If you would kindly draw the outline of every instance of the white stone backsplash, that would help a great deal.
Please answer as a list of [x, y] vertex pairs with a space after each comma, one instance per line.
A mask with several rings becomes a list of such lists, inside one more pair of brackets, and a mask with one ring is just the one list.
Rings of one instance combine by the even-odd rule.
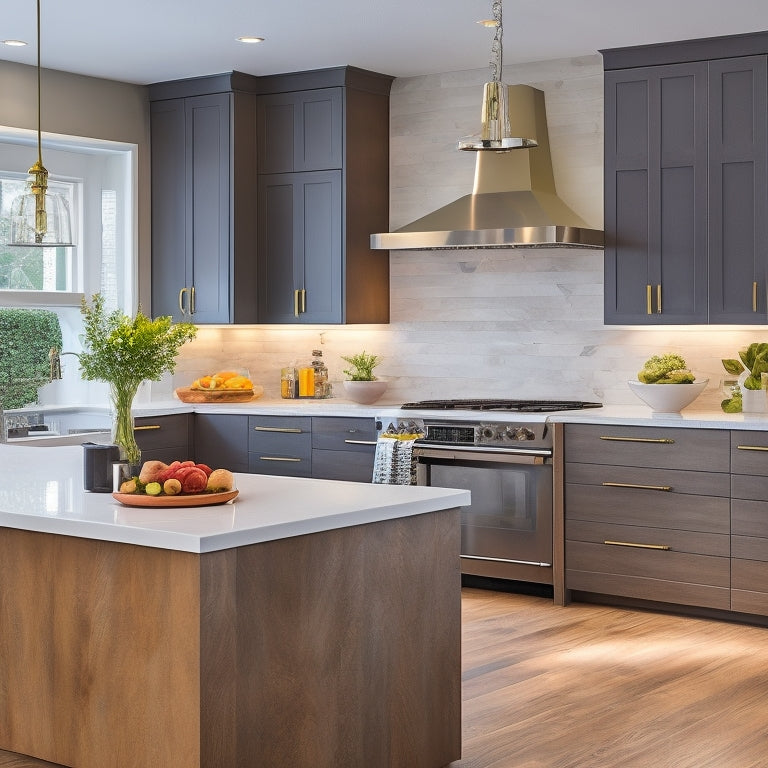
[[[503, 249], [391, 252], [391, 324], [367, 326], [318, 326], [200, 327], [198, 338], [182, 350], [173, 386], [187, 385], [197, 376], [227, 367], [246, 368], [268, 397], [279, 397], [279, 369], [293, 361], [308, 361], [314, 348], [322, 349], [333, 382], [343, 380], [341, 357], [364, 349], [385, 358], [376, 373], [390, 382], [385, 401], [395, 403], [418, 399], [491, 396], [598, 400], [610, 405], [639, 404], [626, 384], [651, 354], [679, 351], [698, 375], [710, 378], [710, 385], [693, 408], [719, 407], [723, 371], [720, 361], [752, 341], [768, 340], [768, 328], [694, 327], [623, 328], [603, 325], [603, 251], [557, 249]], [[472, 191], [475, 157], [455, 150], [457, 138], [478, 131], [482, 86], [488, 75], [486, 69], [394, 80], [391, 102], [391, 227], [396, 228]], [[594, 56], [504, 68], [505, 83], [528, 83], [545, 91], [550, 141], [559, 196], [592, 226], [602, 227], [602, 146], [603, 102], [601, 57]]]

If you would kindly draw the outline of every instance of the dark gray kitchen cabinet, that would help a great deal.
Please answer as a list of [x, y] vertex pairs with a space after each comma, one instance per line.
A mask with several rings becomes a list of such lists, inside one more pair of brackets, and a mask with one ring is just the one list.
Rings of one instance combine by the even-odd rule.
[[194, 431], [195, 461], [206, 464], [212, 468], [225, 468], [231, 471], [244, 473], [249, 471], [248, 453], [249, 427], [247, 415], [218, 414], [209, 414], [195, 413], [194, 418]]
[[312, 477], [325, 479], [367, 482], [372, 481], [377, 436], [374, 418], [332, 417], [312, 417]]
[[258, 203], [258, 321], [265, 323], [385, 323], [389, 321], [389, 253], [370, 249], [370, 233], [388, 229], [389, 95], [392, 77], [348, 67], [339, 68], [259, 78], [258, 138], [259, 154]]
[[311, 417], [250, 416], [248, 445], [249, 471], [253, 473], [300, 477], [307, 477], [311, 476], [312, 456], [312, 444], [311, 440], [312, 422]]
[[605, 323], [622, 324], [765, 323], [768, 316], [766, 305], [766, 262], [768, 258], [768, 181], [766, 168], [768, 148], [768, 93], [766, 82], [768, 35], [762, 34], [603, 51], [605, 72]]
[[259, 212], [258, 247], [260, 254], [268, 254], [259, 261], [259, 306], [263, 322], [275, 323], [343, 323], [342, 292], [343, 288], [341, 251], [342, 245], [342, 172], [338, 170], [260, 175], [258, 179], [258, 204]]
[[341, 169], [343, 165], [343, 87], [325, 88], [264, 95], [259, 99], [257, 116], [258, 122], [258, 139], [259, 173], [267, 174], [337, 169]]
[[254, 181], [256, 170], [255, 122], [256, 114], [255, 78], [240, 73], [150, 85], [150, 100], [152, 183], [152, 314], [199, 323], [247, 323], [256, 322], [256, 233]]
[[134, 422], [134, 430], [137, 444], [140, 448], [142, 461], [159, 460], [169, 464], [174, 461], [182, 461], [191, 459], [193, 454], [193, 414], [170, 414], [161, 416], [147, 417], [137, 417]]

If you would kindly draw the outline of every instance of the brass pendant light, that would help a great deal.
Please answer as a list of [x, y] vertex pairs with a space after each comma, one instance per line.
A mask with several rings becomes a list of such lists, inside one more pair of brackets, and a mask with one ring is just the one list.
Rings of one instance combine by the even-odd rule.
[[[458, 143], [458, 150], [481, 151], [485, 150], [501, 152], [515, 149], [537, 147], [534, 129], [534, 105], [530, 103], [517, 103], [512, 105], [512, 112], [508, 100], [508, 88], [501, 82], [503, 62], [503, 45], [502, 0], [494, 0], [492, 4], [493, 19], [483, 23], [487, 26], [496, 27], [491, 51], [492, 57], [490, 62], [492, 79], [484, 85], [481, 119], [481, 134], [460, 139]], [[510, 115], [514, 118], [511, 122]]]
[[70, 214], [67, 202], [60, 194], [48, 192], [48, 172], [42, 162], [41, 117], [41, 19], [40, 0], [37, 1], [37, 137], [38, 157], [36, 163], [29, 169], [28, 192], [17, 197], [11, 204], [11, 241], [8, 245], [28, 247], [69, 247], [73, 245], [71, 235]]

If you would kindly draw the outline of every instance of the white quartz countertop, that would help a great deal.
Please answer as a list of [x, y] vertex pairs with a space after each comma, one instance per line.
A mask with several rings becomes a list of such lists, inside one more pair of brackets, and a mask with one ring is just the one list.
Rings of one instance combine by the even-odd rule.
[[41, 448], [0, 444], [0, 526], [5, 527], [199, 553], [214, 551], [345, 527], [416, 515], [470, 504], [470, 494], [467, 490], [371, 484], [244, 474], [235, 475], [239, 496], [228, 504], [190, 508], [140, 508], [123, 506], [108, 493], [93, 493], [83, 490], [83, 451], [81, 446]]

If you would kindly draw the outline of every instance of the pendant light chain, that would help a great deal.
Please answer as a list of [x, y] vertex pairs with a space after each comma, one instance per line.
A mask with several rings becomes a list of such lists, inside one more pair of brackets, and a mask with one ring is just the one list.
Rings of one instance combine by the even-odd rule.
[[501, 82], [502, 78], [503, 60], [503, 48], [502, 41], [503, 35], [502, 12], [502, 4], [501, 0], [494, 0], [492, 4], [492, 12], [496, 30], [494, 36], [491, 49], [492, 57], [490, 63], [493, 82]]

